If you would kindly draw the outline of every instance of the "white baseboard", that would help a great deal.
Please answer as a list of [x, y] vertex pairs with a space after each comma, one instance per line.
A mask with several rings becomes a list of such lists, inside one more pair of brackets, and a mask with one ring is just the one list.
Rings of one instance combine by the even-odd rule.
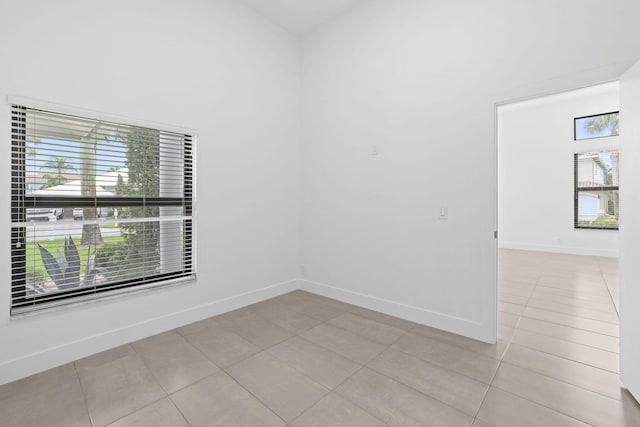
[[398, 302], [354, 292], [325, 284], [302, 279], [300, 281], [301, 289], [316, 294], [404, 319], [485, 342], [495, 342], [495, 338], [482, 323], [467, 319], [457, 317], [434, 311], [421, 308]]
[[299, 289], [404, 319], [486, 342], [492, 342], [492, 337], [487, 332], [488, 328], [482, 323], [364, 294], [354, 292], [329, 285], [302, 279], [294, 279], [289, 281], [273, 285], [260, 289], [192, 307], [188, 309], [171, 313], [141, 322], [62, 344], [40, 351], [0, 363], [0, 385], [14, 381], [124, 344], [252, 304]]
[[533, 244], [529, 243], [516, 242], [500, 241], [497, 246], [501, 249], [511, 249], [533, 251], [567, 254], [590, 256], [595, 256], [617, 258], [620, 253], [616, 250], [608, 250], [587, 248], [563, 246]]
[[192, 307], [188, 309], [171, 313], [121, 328], [108, 331], [70, 342], [0, 363], [0, 385], [14, 381], [73, 361], [84, 357], [140, 339], [176, 328], [197, 321], [246, 306], [299, 289], [300, 285], [299, 279], [295, 279], [253, 291]]

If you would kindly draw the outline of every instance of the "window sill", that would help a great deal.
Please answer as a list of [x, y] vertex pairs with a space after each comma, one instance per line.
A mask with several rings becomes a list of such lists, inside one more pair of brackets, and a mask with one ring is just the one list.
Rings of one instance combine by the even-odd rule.
[[89, 294], [71, 299], [39, 304], [35, 306], [25, 306], [12, 309], [10, 316], [11, 321], [40, 315], [48, 313], [58, 312], [95, 303], [122, 298], [122, 297], [167, 288], [181, 286], [195, 282], [196, 278], [195, 274], [190, 276], [173, 279], [158, 283], [150, 283], [150, 284], [104, 292], [100, 293], [98, 297], [96, 294]]

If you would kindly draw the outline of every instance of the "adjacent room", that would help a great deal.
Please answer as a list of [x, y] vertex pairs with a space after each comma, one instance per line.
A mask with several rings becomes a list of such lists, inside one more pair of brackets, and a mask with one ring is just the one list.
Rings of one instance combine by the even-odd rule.
[[[620, 398], [617, 375], [620, 371], [619, 288], [619, 266], [620, 192], [619, 168], [620, 132], [619, 111], [620, 83], [614, 82], [498, 106], [498, 119], [498, 339], [508, 341], [509, 347], [502, 360], [506, 363], [499, 369], [510, 369], [512, 374], [527, 374], [526, 369], [543, 374], [549, 387], [560, 390], [559, 394], [572, 394], [572, 385], [614, 398]], [[504, 378], [499, 374], [492, 382], [492, 386], [505, 386]]]
[[4, 242], [6, 284], [0, 292], [0, 426], [429, 426], [640, 426], [640, 309], [640, 262], [640, 224], [634, 219], [640, 203], [640, 85], [640, 3], [631, 0], [543, 2], [516, 1], [258, 0], [113, 1], [105, 3], [0, 0], [0, 129], [5, 145]]

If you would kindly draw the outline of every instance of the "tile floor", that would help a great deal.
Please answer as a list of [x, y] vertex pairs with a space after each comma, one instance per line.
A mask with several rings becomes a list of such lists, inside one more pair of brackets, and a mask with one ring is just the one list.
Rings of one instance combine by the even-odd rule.
[[499, 343], [489, 345], [308, 293], [298, 291], [101, 353], [0, 387], [0, 426], [8, 426], [274, 426], [492, 426], [640, 426], [640, 407], [619, 384], [617, 292], [617, 263], [611, 259], [504, 250], [500, 251], [499, 322]]

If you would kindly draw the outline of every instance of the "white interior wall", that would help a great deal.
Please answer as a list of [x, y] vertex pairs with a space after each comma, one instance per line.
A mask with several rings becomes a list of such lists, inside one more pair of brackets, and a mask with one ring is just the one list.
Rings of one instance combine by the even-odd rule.
[[[502, 0], [441, 2], [371, 0], [306, 37], [303, 53], [304, 138], [303, 253], [306, 289], [490, 342], [496, 340], [495, 313], [496, 146], [494, 129], [496, 104], [615, 80], [640, 53], [640, 28], [631, 16], [639, 16], [640, 2], [616, 1], [603, 8], [601, 2], [576, 0], [531, 2]], [[449, 206], [449, 220], [438, 220], [439, 207]], [[378, 146], [379, 155], [371, 156], [372, 146]]]
[[636, 221], [638, 209], [640, 209], [640, 169], [637, 164], [640, 157], [640, 89], [640, 61], [623, 75], [621, 83], [620, 103], [621, 107], [620, 122], [621, 127], [620, 174], [621, 182], [628, 183], [621, 187], [620, 196], [626, 202], [621, 205], [621, 219], [620, 296], [620, 363], [621, 381], [640, 403], [640, 339], [640, 312], [637, 305], [640, 300], [640, 287], [637, 282], [640, 275], [640, 221]]
[[[9, 242], [10, 116], [7, 94], [18, 95], [89, 110], [191, 129], [196, 132], [196, 228], [197, 282], [23, 318], [9, 319], [10, 292], [8, 285], [0, 288], [0, 384], [92, 353], [298, 288], [300, 246], [299, 239], [300, 41], [233, 0], [137, 1], [86, 2], [79, 0], [56, 2], [1, 0], [0, 7], [0, 133], [3, 137], [4, 167], [0, 168], [1, 191], [4, 209], [0, 209], [0, 241]], [[9, 245], [1, 246], [5, 283], [10, 283]]]
[[618, 230], [598, 230], [574, 229], [574, 153], [619, 149], [619, 137], [613, 137], [574, 141], [574, 118], [619, 110], [619, 83], [615, 82], [542, 98], [501, 106], [498, 111], [498, 213], [499, 247], [506, 248], [601, 256], [619, 256]]

